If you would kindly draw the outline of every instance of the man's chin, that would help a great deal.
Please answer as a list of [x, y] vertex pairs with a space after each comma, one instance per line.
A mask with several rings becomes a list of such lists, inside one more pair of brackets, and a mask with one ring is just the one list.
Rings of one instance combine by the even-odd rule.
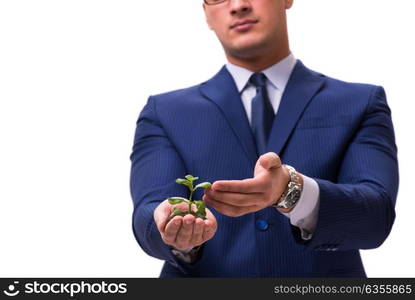
[[263, 55], [264, 53], [264, 48], [262, 44], [258, 43], [245, 43], [243, 44], [235, 45], [232, 47], [230, 47], [226, 50], [225, 51], [230, 55], [234, 57], [242, 58], [247, 59], [256, 57], [259, 55]]

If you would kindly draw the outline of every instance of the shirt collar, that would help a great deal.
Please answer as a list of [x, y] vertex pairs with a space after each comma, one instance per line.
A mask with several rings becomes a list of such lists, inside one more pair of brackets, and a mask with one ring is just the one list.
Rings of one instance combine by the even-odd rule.
[[[266, 76], [267, 78], [275, 88], [284, 91], [286, 85], [289, 79], [291, 73], [296, 63], [296, 60], [292, 53], [277, 63], [262, 71]], [[254, 72], [228, 62], [226, 65], [227, 69], [232, 76], [236, 84], [239, 94], [244, 89], [248, 82], [250, 77]]]

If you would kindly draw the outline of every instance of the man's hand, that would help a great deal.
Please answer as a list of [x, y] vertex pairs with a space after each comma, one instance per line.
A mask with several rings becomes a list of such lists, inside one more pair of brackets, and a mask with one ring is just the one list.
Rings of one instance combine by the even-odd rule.
[[290, 178], [288, 171], [285, 167], [282, 167], [280, 158], [275, 152], [269, 152], [260, 156], [256, 164], [254, 171], [254, 178], [250, 178], [242, 180], [223, 180], [214, 182], [211, 188], [206, 189], [203, 200], [222, 214], [233, 217], [237, 217], [260, 210], [276, 203], [286, 188]]
[[179, 250], [185, 250], [202, 244], [212, 238], [216, 232], [217, 228], [217, 222], [215, 216], [206, 208], [206, 219], [196, 218], [190, 214], [183, 217], [181, 216], [176, 216], [167, 222], [173, 210], [173, 206], [185, 211], [188, 209], [188, 204], [182, 203], [172, 206], [166, 199], [155, 209], [154, 214], [155, 222], [163, 240], [166, 244], [170, 245]]

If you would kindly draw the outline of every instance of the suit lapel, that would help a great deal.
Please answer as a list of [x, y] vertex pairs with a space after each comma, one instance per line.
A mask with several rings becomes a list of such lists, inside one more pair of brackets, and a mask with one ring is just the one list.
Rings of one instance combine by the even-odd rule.
[[[305, 67], [299, 59], [296, 64], [293, 70], [281, 100], [278, 111], [274, 119], [267, 147], [267, 152], [271, 151], [280, 155], [293, 130], [307, 105], [315, 94], [319, 91], [325, 81], [323, 75], [314, 72]], [[201, 93], [219, 107], [242, 146], [249, 160], [254, 166], [258, 158], [254, 137], [244, 108], [238, 91], [235, 82], [224, 65], [221, 70], [212, 78], [200, 86]]]
[[200, 86], [200, 90], [203, 95], [215, 103], [219, 107], [242, 146], [246, 154], [249, 161], [255, 165], [257, 158], [256, 147], [255, 142], [248, 119], [235, 83], [231, 75], [224, 66], [215, 76]]
[[267, 146], [267, 152], [270, 151], [274, 152], [280, 155], [293, 130], [307, 105], [315, 94], [319, 91], [323, 84], [324, 80], [322, 75], [314, 72], [305, 67], [299, 59], [296, 64], [293, 70], [282, 97], [278, 110], [274, 119], [270, 135]]

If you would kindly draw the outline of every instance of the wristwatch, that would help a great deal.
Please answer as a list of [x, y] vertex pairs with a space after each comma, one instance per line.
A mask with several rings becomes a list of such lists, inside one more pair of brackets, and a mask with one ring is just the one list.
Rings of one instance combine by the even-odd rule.
[[283, 167], [286, 167], [288, 171], [290, 176], [290, 180], [285, 190], [281, 196], [278, 202], [272, 206], [276, 208], [291, 209], [294, 207], [300, 198], [302, 189], [299, 176], [297, 174], [296, 170], [292, 167], [288, 165], [283, 165]]

